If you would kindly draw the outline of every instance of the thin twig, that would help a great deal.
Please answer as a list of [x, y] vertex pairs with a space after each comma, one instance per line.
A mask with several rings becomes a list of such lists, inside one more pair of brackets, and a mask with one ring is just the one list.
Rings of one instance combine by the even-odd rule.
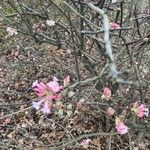
[[101, 29], [101, 27], [98, 27], [98, 26], [94, 24], [86, 18], [79, 13], [75, 10], [74, 9], [74, 8], [70, 6], [67, 2], [64, 1], [63, 3], [71, 10], [76, 14], [82, 18], [87, 22], [94, 27], [98, 29]]
[[117, 135], [117, 133], [115, 132], [109, 133], [103, 132], [99, 132], [97, 133], [85, 134], [80, 136], [75, 139], [70, 140], [63, 144], [59, 146], [55, 147], [51, 147], [52, 150], [62, 149], [63, 148], [69, 145], [74, 143], [75, 142], [79, 141], [85, 138], [97, 136], [108, 136], [112, 135], [110, 136]]
[[27, 110], [31, 110], [29, 109], [33, 108], [33, 106], [29, 106], [31, 107], [28, 107], [24, 109], [22, 109], [20, 110], [7, 115], [2, 116], [1, 118], [0, 116], [0, 120], [4, 119], [5, 118], [13, 116], [18, 114]]

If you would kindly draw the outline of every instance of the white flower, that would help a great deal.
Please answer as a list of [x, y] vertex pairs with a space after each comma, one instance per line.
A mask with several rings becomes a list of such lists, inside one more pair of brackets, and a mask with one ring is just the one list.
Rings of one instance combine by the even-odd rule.
[[32, 105], [33, 107], [38, 110], [40, 109], [41, 101], [37, 102], [34, 102], [33, 100]]
[[8, 36], [11, 36], [19, 34], [17, 33], [19, 32], [15, 31], [17, 30], [11, 27], [7, 27]]
[[91, 140], [92, 139], [86, 138], [88, 139], [84, 139], [81, 143], [82, 146], [86, 149], [87, 149], [89, 144], [90, 144]]
[[46, 21], [47, 25], [51, 27], [51, 26], [55, 26], [55, 21], [53, 20], [48, 20]]

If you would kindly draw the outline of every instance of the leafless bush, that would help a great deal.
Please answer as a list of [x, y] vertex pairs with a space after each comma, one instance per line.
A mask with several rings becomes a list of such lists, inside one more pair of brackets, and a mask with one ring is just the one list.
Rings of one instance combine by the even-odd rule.
[[[33, 81], [38, 76], [37, 73], [38, 66], [35, 70], [34, 65], [39, 62], [42, 62], [42, 59], [46, 59], [48, 65], [41, 64], [47, 73], [52, 75], [53, 71], [56, 75], [62, 76], [66, 73], [72, 76], [73, 84], [65, 91], [74, 90], [75, 94], [71, 101], [72, 104], [76, 104], [79, 99], [83, 98], [88, 100], [86, 104], [88, 111], [92, 111], [93, 106], [102, 113], [102, 120], [104, 128], [102, 131], [107, 133], [98, 133], [102, 130], [97, 129], [95, 133], [87, 134], [72, 140], [68, 140], [68, 142], [64, 144], [61, 142], [55, 145], [45, 146], [53, 149], [57, 148], [61, 149], [86, 137], [101, 136], [108, 136], [108, 143], [107, 149], [111, 149], [111, 139], [109, 136], [113, 137], [114, 133], [109, 132], [113, 131], [111, 123], [114, 122], [114, 118], [108, 119], [104, 112], [110, 106], [116, 109], [118, 115], [123, 115], [126, 121], [134, 131], [126, 137], [130, 146], [125, 145], [125, 147], [132, 149], [132, 141], [136, 134], [138, 135], [137, 142], [139, 142], [144, 135], [149, 132], [150, 123], [148, 123], [149, 119], [145, 119], [145, 123], [132, 117], [129, 109], [131, 105], [131, 103], [137, 100], [148, 104], [150, 94], [149, 91], [149, 83], [150, 78], [149, 74], [150, 64], [149, 59], [150, 55], [149, 46], [150, 41], [149, 22], [150, 17], [149, 10], [149, 4], [148, 0], [145, 0], [145, 2], [128, 0], [114, 0], [110, 1], [106, 0], [54, 0], [30, 0], [26, 1], [22, 0], [4, 0], [0, 2], [1, 6], [0, 11], [0, 28], [2, 36], [0, 40], [2, 46], [1, 54], [13, 44], [10, 41], [16, 41], [13, 43], [18, 43], [21, 48], [25, 50], [30, 49], [30, 50], [35, 49], [32, 53], [37, 54], [37, 62], [35, 62], [28, 68]], [[100, 100], [102, 88], [106, 86], [111, 88], [113, 97], [111, 101], [112, 102]], [[7, 37], [6, 29], [9, 27], [16, 29], [19, 34], [11, 37]], [[48, 19], [55, 21], [55, 25], [50, 26], [46, 23]], [[45, 58], [39, 57], [44, 52], [39, 50], [43, 46], [46, 52]], [[117, 23], [119, 28], [112, 27], [110, 23]], [[112, 145], [112, 149], [117, 147], [120, 144]], [[51, 50], [51, 55], [50, 57], [46, 51]], [[36, 43], [34, 49], [31, 43]], [[34, 55], [31, 54], [32, 60], [34, 60]], [[117, 138], [119, 137], [114, 137], [118, 141], [122, 141]], [[51, 70], [47, 69], [50, 64]], [[99, 115], [98, 111], [95, 115]], [[108, 126], [110, 130], [106, 130]], [[5, 43], [10, 42], [9, 45]], [[23, 68], [27, 67], [26, 64]], [[15, 38], [19, 41], [14, 40]], [[30, 85], [32, 81], [28, 84]]]

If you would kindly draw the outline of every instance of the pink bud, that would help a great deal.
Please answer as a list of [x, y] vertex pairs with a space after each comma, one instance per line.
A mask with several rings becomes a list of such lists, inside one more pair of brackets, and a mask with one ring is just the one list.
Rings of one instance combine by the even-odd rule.
[[77, 102], [77, 109], [81, 109], [82, 108], [85, 101], [83, 98], [81, 99]]
[[108, 116], [112, 116], [115, 112], [115, 110], [111, 107], [110, 106], [107, 110], [107, 112], [106, 112]]
[[120, 29], [121, 28], [120, 25], [114, 22], [112, 22], [110, 23], [111, 29]]
[[64, 80], [64, 87], [68, 86], [70, 81], [70, 76], [67, 76]]
[[145, 42], [148, 42], [149, 40], [150, 39], [146, 37], [142, 40]]
[[103, 99], [107, 99], [108, 101], [111, 97], [111, 90], [107, 87], [106, 86], [103, 90], [103, 93], [101, 97]]

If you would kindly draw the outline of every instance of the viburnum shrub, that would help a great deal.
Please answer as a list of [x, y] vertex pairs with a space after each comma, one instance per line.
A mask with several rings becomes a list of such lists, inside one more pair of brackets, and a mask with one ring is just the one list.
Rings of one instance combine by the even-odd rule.
[[[47, 83], [40, 82], [36, 80], [33, 84], [32, 87], [34, 91], [35, 91], [39, 98], [39, 101], [33, 101], [33, 103], [32, 104], [35, 109], [40, 110], [45, 114], [51, 114], [52, 110], [59, 109], [59, 111], [62, 111], [62, 102], [60, 101], [63, 89], [68, 86], [70, 82], [70, 76], [67, 76], [63, 81], [63, 85], [59, 85], [59, 80], [58, 78], [54, 76], [52, 81], [51, 81]], [[148, 107], [147, 109], [146, 105], [139, 103], [141, 102], [136, 101], [136, 102], [132, 104], [131, 112], [135, 114], [137, 117], [142, 118], [145, 116], [148, 116], [149, 112]], [[117, 133], [122, 135], [128, 132], [129, 128], [125, 124], [122, 119], [124, 117], [120, 117], [116, 116], [115, 119], [115, 127], [117, 131]], [[104, 86], [103, 91], [101, 98], [104, 99], [108, 100], [112, 100], [112, 93], [110, 88]], [[107, 111], [106, 109], [106, 114], [110, 117], [115, 114], [116, 110], [112, 107], [108, 107]], [[77, 109], [83, 108], [82, 107], [85, 102], [86, 101], [82, 98], [76, 105]], [[87, 148], [90, 141], [88, 138], [87, 140], [83, 140], [83, 142], [81, 144], [84, 146], [83, 147]], [[70, 109], [70, 105], [68, 105], [69, 107]], [[62, 112], [61, 113], [62, 115]]]
[[[137, 116], [137, 117], [142, 119], [144, 116], [148, 117], [149, 113], [149, 109], [147, 108], [145, 104], [141, 104], [139, 101], [135, 101], [132, 105], [131, 110], [131, 112]], [[117, 133], [122, 135], [127, 133], [129, 129], [125, 124], [122, 119], [123, 118], [125, 117], [121, 116], [123, 117], [119, 116], [121, 117], [115, 117], [115, 127], [117, 131]], [[112, 93], [110, 89], [111, 88], [105, 87], [103, 89], [103, 93], [101, 97], [101, 99], [111, 100], [111, 94], [112, 96], [111, 92]], [[114, 116], [115, 110], [113, 107], [109, 107], [106, 111], [106, 116], [107, 114], [110, 118], [113, 114]]]

